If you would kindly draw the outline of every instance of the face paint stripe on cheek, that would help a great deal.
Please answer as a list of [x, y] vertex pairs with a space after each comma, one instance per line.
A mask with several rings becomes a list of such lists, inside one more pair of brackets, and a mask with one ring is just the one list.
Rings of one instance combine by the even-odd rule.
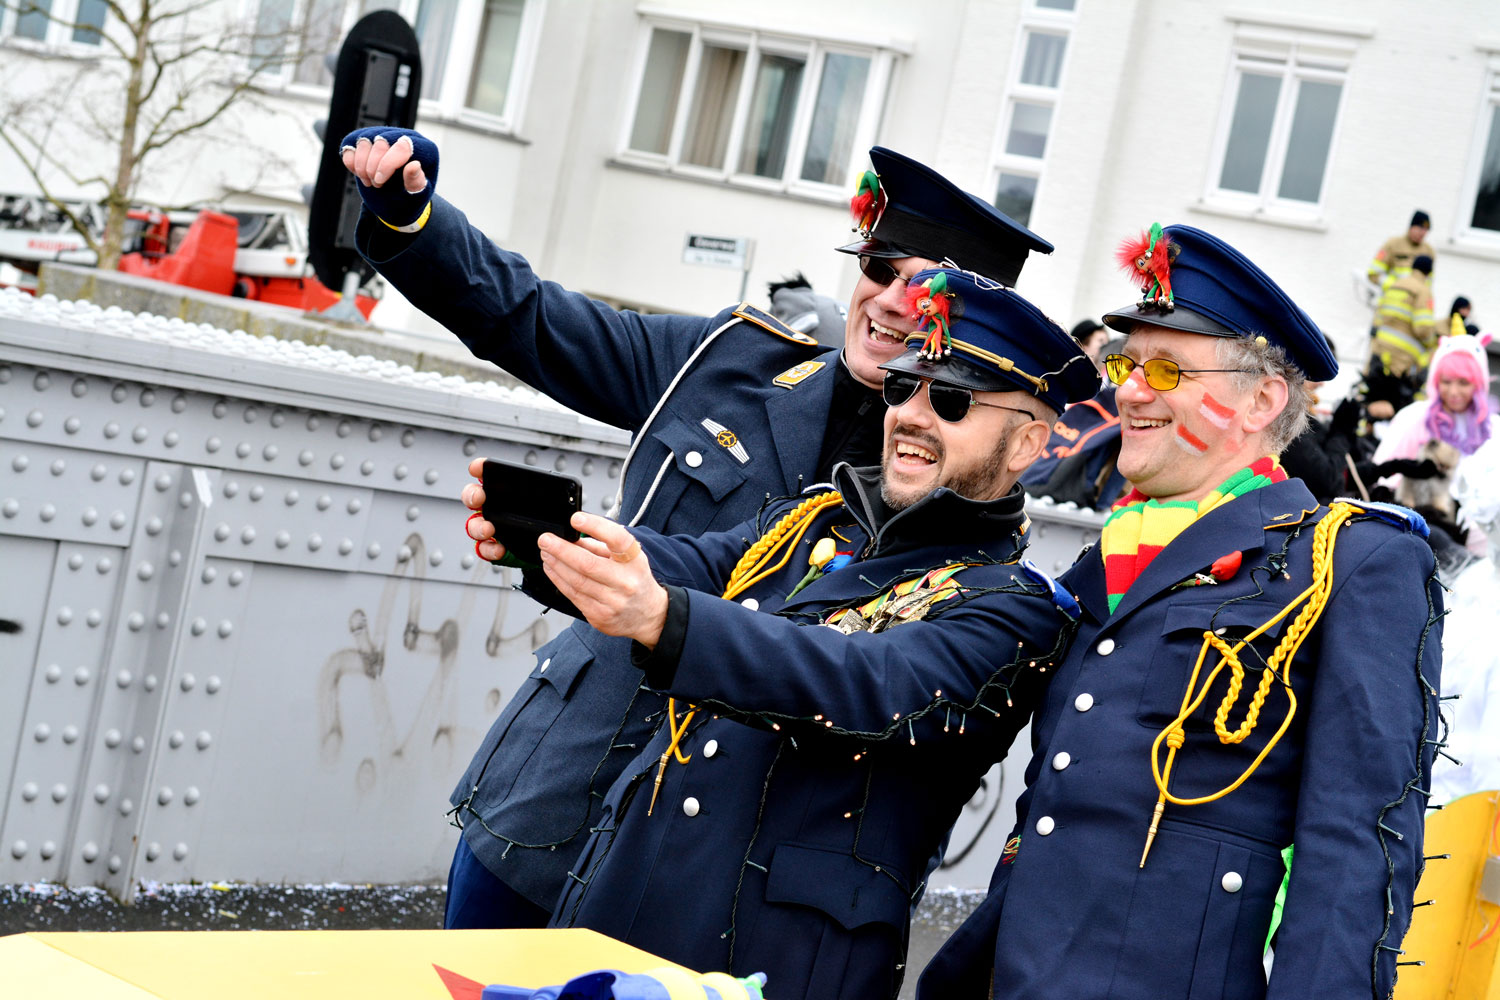
[[1201, 455], [1207, 452], [1209, 445], [1194, 435], [1179, 423], [1176, 428], [1176, 434], [1174, 439], [1188, 454]]
[[1234, 410], [1220, 403], [1209, 394], [1205, 393], [1202, 398], [1199, 410], [1202, 416], [1218, 428], [1227, 430], [1235, 415]]

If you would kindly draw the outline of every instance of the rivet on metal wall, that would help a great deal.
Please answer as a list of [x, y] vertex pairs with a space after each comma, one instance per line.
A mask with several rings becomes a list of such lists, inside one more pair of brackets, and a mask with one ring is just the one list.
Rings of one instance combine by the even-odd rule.
[[243, 544], [249, 544], [253, 543], [256, 537], [256, 533], [254, 527], [247, 525], [242, 531], [240, 537]]
[[294, 506], [300, 499], [300, 494], [298, 490], [294, 489], [289, 489], [285, 496], [284, 501], [287, 506]]
[[191, 786], [185, 790], [183, 798], [184, 804], [188, 806], [194, 805], [201, 799], [201, 794], [198, 788]]
[[214, 528], [214, 538], [218, 541], [222, 542], [227, 540], [231, 533], [231, 529], [229, 525], [221, 522]]
[[97, 609], [90, 609], [85, 618], [86, 625], [90, 627], [97, 627], [102, 621], [102, 612]]
[[158, 805], [166, 805], [172, 801], [172, 789], [163, 785], [161, 791], [156, 793], [156, 801]]
[[57, 850], [57, 846], [55, 842], [49, 840], [42, 843], [39, 849], [40, 857], [44, 860], [48, 860], [55, 856]]
[[352, 497], [347, 503], [346, 508], [349, 514], [357, 514], [362, 508], [362, 501], [357, 497]]
[[107, 556], [103, 556], [96, 562], [96, 571], [101, 575], [106, 575], [113, 570], [113, 563], [111, 558]]
[[112, 439], [118, 436], [121, 429], [119, 424], [114, 421], [108, 421], [102, 429], [103, 434], [106, 439]]
[[107, 467], [102, 463], [97, 463], [90, 469], [90, 476], [92, 480], [97, 482], [103, 480], [107, 474]]
[[170, 567], [179, 567], [183, 559], [182, 552], [176, 548], [169, 551], [167, 560]]
[[144, 738], [138, 735], [132, 738], [131, 743], [131, 751], [137, 754], [141, 753], [145, 750], [146, 742]]
[[115, 511], [110, 515], [109, 524], [113, 530], [120, 530], [124, 528], [127, 522], [127, 518], [123, 511]]
[[50, 503], [46, 503], [39, 510], [38, 515], [41, 521], [46, 522], [50, 522], [55, 518], [57, 511], [56, 506]]
[[582, 464], [581, 469], [583, 475], [587, 476], [593, 474], [593, 460], [590, 458], [585, 458]]
[[171, 623], [171, 616], [166, 612], [159, 612], [155, 619], [155, 624], [158, 629], [164, 629]]
[[64, 429], [69, 434], [76, 434], [81, 428], [81, 421], [76, 417], [68, 417], [64, 423]]
[[259, 484], [254, 484], [248, 492], [248, 497], [253, 502], [259, 502], [265, 496], [265, 491], [263, 486]]
[[472, 568], [476, 561], [476, 557], [471, 553], [464, 555], [461, 560], [461, 567], [466, 570]]
[[277, 533], [274, 539], [274, 543], [277, 548], [282, 549], [286, 548], [290, 543], [291, 537], [289, 532], [282, 530]]
[[51, 788], [51, 796], [54, 802], [60, 803], [64, 801], [67, 797], [69, 790], [66, 784], [58, 783]]
[[192, 506], [194, 501], [193, 494], [187, 490], [179, 494], [178, 501], [179, 507], [186, 509]]
[[133, 801], [129, 798], [123, 798], [120, 802], [117, 808], [121, 816], [130, 816], [133, 812], [134, 806]]
[[402, 545], [398, 550], [396, 556], [397, 563], [406, 563], [412, 556], [412, 551], [410, 547], [406, 545]]
[[341, 453], [334, 453], [330, 458], [330, 467], [335, 470], [341, 469], [344, 465], [346, 460]]
[[217, 569], [212, 566], [205, 566], [202, 572], [201, 577], [202, 582], [206, 584], [211, 583], [217, 578]]
[[271, 426], [277, 428], [281, 427], [285, 421], [285, 415], [283, 411], [279, 410], [274, 410], [269, 419]]
[[568, 466], [567, 457], [564, 455], [559, 455], [554, 464], [555, 471], [560, 472], [565, 471]]
[[11, 846], [11, 853], [13, 857], [18, 860], [23, 859], [27, 852], [28, 846], [25, 840], [17, 839]]
[[149, 407], [154, 404], [156, 396], [153, 390], [147, 388], [142, 390], [139, 397], [139, 402], [142, 407]]
[[348, 538], [342, 538], [338, 547], [339, 554], [345, 556], [349, 555], [354, 550], [354, 542]]
[[311, 551], [315, 552], [321, 549], [323, 541], [319, 534], [313, 533], [307, 538], [307, 548]]
[[222, 442], [220, 438], [216, 436], [212, 436], [205, 442], [205, 450], [211, 453], [216, 453], [222, 446]]
[[213, 405], [212, 410], [214, 417], [219, 418], [223, 418], [227, 412], [227, 402], [223, 400], [219, 400]]
[[185, 411], [187, 403], [186, 396], [180, 393], [175, 396], [171, 402], [170, 407], [173, 413], [181, 413]]
[[197, 735], [195, 744], [200, 751], [208, 749], [212, 741], [211, 735], [206, 731], [200, 731]]
[[526, 465], [536, 465], [538, 461], [538, 456], [535, 450], [530, 450], [526, 452], [523, 460]]
[[93, 792], [93, 796], [96, 802], [103, 803], [107, 801], [110, 795], [110, 788], [105, 784], [102, 783], [95, 786]]
[[241, 459], [247, 458], [251, 452], [253, 446], [248, 442], [241, 442], [236, 446], [235, 453]]
[[83, 512], [81, 516], [81, 520], [84, 525], [90, 527], [97, 523], [99, 516], [98, 511], [92, 507], [88, 507]]
[[165, 445], [169, 448], [175, 448], [182, 439], [182, 435], [174, 431], [169, 431], [161, 436], [161, 443]]
[[99, 854], [99, 848], [94, 842], [90, 841], [85, 844], [81, 851], [81, 856], [85, 862], [90, 863], [94, 862], [97, 858]]
[[341, 438], [349, 436], [352, 431], [352, 423], [347, 420], [342, 420], [338, 425], [336, 430], [337, 436]]
[[439, 478], [439, 472], [435, 469], [428, 469], [424, 474], [424, 482], [428, 485], [432, 485], [436, 484]]
[[8, 384], [12, 377], [12, 370], [10, 366], [6, 365], [0, 365], [0, 384]]
[[60, 680], [62, 671], [60, 665], [54, 663], [49, 665], [44, 672], [44, 676], [48, 683], [56, 683]]
[[273, 444], [267, 444], [263, 449], [262, 454], [265, 461], [272, 461], [278, 457], [279, 451], [278, 447]]
[[20, 505], [18, 501], [13, 498], [9, 498], [0, 505], [0, 511], [8, 518], [14, 518], [20, 512]]
[[148, 674], [143, 680], [143, 687], [147, 692], [151, 692], [155, 690], [158, 684], [158, 679], [156, 675], [152, 674]]
[[612, 460], [608, 467], [607, 474], [609, 478], [618, 478], [620, 471], [620, 467], [621, 463], [617, 460]]
[[60, 476], [66, 471], [66, 464], [64, 460], [60, 458], [51, 463], [50, 470], [53, 476]]
[[244, 571], [237, 569], [231, 571], [228, 580], [231, 587], [236, 587], [242, 583], [244, 578]]
[[43, 371], [36, 374], [33, 380], [33, 384], [36, 391], [44, 391], [49, 388], [51, 379], [49, 373]]
[[111, 874], [115, 874], [119, 872], [123, 865], [122, 859], [117, 855], [111, 855], [107, 863], [108, 870]]
[[126, 468], [121, 470], [118, 478], [119, 484], [128, 486], [133, 483], [136, 477], [136, 471], [131, 468]]
[[50, 726], [45, 723], [40, 723], [34, 729], [33, 735], [35, 740], [40, 743], [45, 742], [50, 738], [51, 732]]
[[104, 743], [106, 747], [112, 749], [118, 747], [122, 741], [122, 735], [118, 729], [109, 729], [104, 736]]
[[210, 675], [205, 682], [205, 689], [208, 694], [215, 694], [222, 688], [222, 681], [220, 677], [216, 675]]
[[403, 431], [400, 439], [402, 446], [407, 448], [412, 447], [416, 439], [416, 432], [409, 428]]
[[474, 439], [470, 438], [465, 440], [462, 446], [462, 452], [467, 457], [472, 457], [477, 453], [478, 447], [477, 443]]
[[305, 467], [311, 465], [315, 458], [314, 454], [311, 450], [305, 449], [299, 453], [298, 458], [299, 464]]
[[382, 426], [378, 424], [372, 424], [368, 432], [368, 437], [371, 442], [378, 442], [384, 437], [384, 430]]
[[435, 549], [429, 556], [429, 562], [431, 566], [436, 567], [440, 565], [443, 560], [443, 554], [441, 550]]
[[381, 551], [381, 547], [378, 542], [371, 542], [366, 550], [367, 558], [374, 559], [380, 555]]
[[192, 690], [196, 684], [196, 677], [191, 673], [184, 673], [181, 678], [179, 686], [184, 693]]
[[255, 421], [259, 414], [258, 408], [252, 405], [246, 407], [243, 414], [243, 418], [246, 423], [251, 423]]
[[168, 742], [169, 747], [175, 749], [181, 747], [185, 741], [185, 734], [179, 730], [175, 730], [169, 735]]
[[128, 394], [128, 388], [123, 384], [116, 383], [111, 390], [111, 398], [116, 403], [122, 403], [126, 398]]
[[188, 853], [188, 846], [184, 843], [179, 842], [173, 849], [173, 859], [180, 861], [185, 859]]
[[57, 615], [57, 622], [62, 625], [66, 626], [73, 620], [74, 614], [71, 608], [67, 606], [63, 606], [59, 608]]
[[75, 669], [73, 676], [75, 685], [80, 686], [85, 686], [90, 682], [92, 675], [91, 670], [86, 666], [80, 666]]
[[407, 476], [409, 472], [408, 467], [404, 464], [398, 464], [393, 470], [393, 475], [396, 480], [404, 480]]
[[148, 561], [142, 561], [138, 566], [136, 576], [143, 581], [150, 580], [154, 574], [154, 567], [152, 563]]
[[43, 413], [38, 409], [34, 409], [28, 413], [26, 421], [29, 426], [34, 428], [40, 426], [43, 421]]
[[24, 801], [33, 801], [39, 796], [39, 788], [34, 782], [26, 782], [21, 789], [21, 796]]
[[418, 519], [420, 515], [420, 507], [414, 503], [406, 509], [405, 514], [408, 521], [414, 521]]
[[62, 728], [61, 737], [64, 743], [70, 745], [74, 743], [78, 740], [80, 734], [77, 726], [70, 724]]
[[123, 689], [129, 687], [133, 679], [132, 673], [127, 669], [122, 669], [117, 673], [116, 680], [117, 686]]
[[148, 862], [153, 862], [159, 858], [161, 851], [160, 843], [152, 842], [147, 845], [145, 853], [145, 857]]
[[81, 398], [88, 392], [88, 384], [86, 379], [80, 377], [74, 380], [70, 388], [72, 395], [76, 398]]
[[359, 470], [362, 475], [369, 476], [375, 471], [375, 464], [370, 460], [366, 460], [360, 464]]
[[325, 511], [332, 505], [332, 498], [327, 494], [321, 494], [316, 500], [315, 505], [319, 511]]
[[83, 568], [83, 555], [75, 551], [72, 555], [68, 556], [68, 569], [76, 571]]
[[232, 634], [233, 628], [232, 623], [228, 620], [222, 620], [217, 629], [218, 635], [222, 638], [227, 638]]
[[132, 432], [131, 436], [133, 441], [138, 444], [144, 443], [149, 436], [149, 429], [144, 425], [138, 425]]
[[319, 417], [315, 414], [311, 414], [307, 417], [306, 426], [309, 431], [316, 431], [319, 427], [321, 422]]
[[191, 634], [195, 636], [202, 635], [206, 630], [207, 624], [205, 619], [200, 617], [193, 619], [189, 626]]

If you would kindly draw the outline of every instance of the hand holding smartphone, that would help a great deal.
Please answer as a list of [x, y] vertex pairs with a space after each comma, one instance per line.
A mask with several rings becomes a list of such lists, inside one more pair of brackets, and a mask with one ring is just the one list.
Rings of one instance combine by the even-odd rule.
[[484, 519], [495, 525], [495, 537], [504, 547], [513, 560], [527, 568], [540, 567], [540, 555], [536, 540], [543, 532], [551, 532], [569, 541], [577, 541], [580, 533], [570, 525], [571, 516], [581, 509], [581, 484], [573, 478], [521, 465], [485, 460], [481, 478], [486, 496], [482, 511]]

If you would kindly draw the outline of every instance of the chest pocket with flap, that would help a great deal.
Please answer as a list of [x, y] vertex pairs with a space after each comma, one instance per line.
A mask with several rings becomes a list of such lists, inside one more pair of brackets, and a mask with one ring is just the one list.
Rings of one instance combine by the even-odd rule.
[[[748, 492], [755, 495], [742, 512], [737, 504], [724, 502], [749, 478], [752, 470], [778, 467], [772, 455], [757, 456], [751, 445], [744, 445], [751, 459], [742, 464], [704, 428], [674, 416], [654, 427], [650, 436], [671, 453], [671, 463], [659, 481], [641, 524], [668, 526], [670, 517], [679, 516], [693, 520], [693, 532], [732, 526], [752, 515], [765, 490]], [[655, 477], [666, 455], [653, 448], [651, 457], [644, 462], [640, 471]], [[758, 443], [758, 451], [770, 450], [774, 444], [768, 440]], [[779, 476], [775, 491], [780, 490]]]
[[[1285, 607], [1282, 601], [1261, 596], [1235, 601], [1215, 594], [1216, 587], [1194, 588], [1208, 593], [1189, 592], [1166, 604], [1159, 639], [1144, 680], [1137, 718], [1142, 725], [1160, 729], [1176, 718], [1207, 630], [1212, 631], [1231, 644], [1258, 629]], [[1272, 626], [1237, 654], [1245, 672], [1241, 692], [1229, 717], [1231, 730], [1238, 725], [1262, 676], [1262, 668], [1271, 655], [1285, 627], [1295, 616], [1295, 611]], [[1219, 673], [1197, 710], [1185, 722], [1186, 730], [1212, 731], [1214, 715], [1229, 689], [1231, 672], [1227, 664]], [[1221, 657], [1218, 651], [1210, 646], [1197, 681], [1199, 690]], [[1285, 695], [1273, 689], [1265, 704], [1275, 707], [1276, 718], [1285, 704]], [[1249, 739], [1256, 740], [1260, 735], [1260, 727]]]

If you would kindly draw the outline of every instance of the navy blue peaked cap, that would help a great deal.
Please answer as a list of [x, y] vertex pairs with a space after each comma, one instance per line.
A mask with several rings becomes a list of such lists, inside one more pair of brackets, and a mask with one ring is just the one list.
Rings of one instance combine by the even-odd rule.
[[1013, 287], [1030, 252], [1052, 253], [1054, 246], [993, 207], [987, 201], [964, 191], [928, 166], [887, 148], [876, 146], [869, 151], [870, 160], [888, 202], [865, 239], [837, 248], [840, 252], [886, 258], [917, 257], [950, 262]]
[[921, 349], [934, 327], [931, 319], [923, 323], [926, 328], [907, 335], [908, 353], [881, 366], [885, 370], [909, 373], [934, 381], [981, 391], [1023, 391], [1033, 395], [1059, 413], [1067, 404], [1092, 398], [1101, 387], [1098, 371], [1069, 334], [1018, 293], [984, 277], [969, 272], [950, 269], [928, 269], [915, 275], [908, 286], [914, 289], [940, 275], [946, 285], [950, 337], [943, 355], [934, 359]]
[[1177, 249], [1171, 263], [1169, 281], [1175, 307], [1164, 311], [1154, 303], [1143, 300], [1105, 314], [1103, 321], [1112, 328], [1127, 333], [1140, 324], [1212, 336], [1262, 337], [1285, 350], [1290, 361], [1314, 381], [1328, 381], [1338, 374], [1338, 362], [1321, 330], [1266, 273], [1233, 247], [1209, 233], [1184, 225], [1169, 225], [1161, 231]]

